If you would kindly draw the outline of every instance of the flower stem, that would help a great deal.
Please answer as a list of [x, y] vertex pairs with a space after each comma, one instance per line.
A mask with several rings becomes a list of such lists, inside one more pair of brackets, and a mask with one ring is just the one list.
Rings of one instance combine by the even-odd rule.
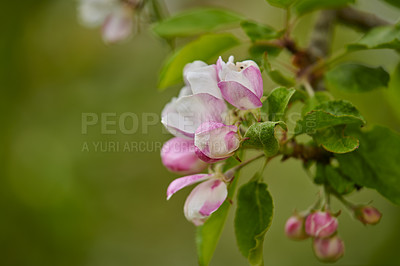
[[314, 95], [314, 91], [309, 82], [308, 81], [304, 81], [303, 84], [306, 90], [310, 97], [313, 97]]
[[226, 171], [224, 175], [226, 176], [228, 182], [232, 180], [234, 175], [236, 171], [240, 170], [240, 169], [256, 160], [265, 156], [263, 152], [262, 154], [260, 154], [232, 168], [227, 171]]

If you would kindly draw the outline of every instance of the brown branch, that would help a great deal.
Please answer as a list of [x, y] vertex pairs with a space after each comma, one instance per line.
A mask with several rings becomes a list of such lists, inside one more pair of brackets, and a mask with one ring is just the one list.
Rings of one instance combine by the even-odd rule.
[[299, 159], [306, 163], [310, 161], [317, 161], [328, 165], [332, 156], [333, 158], [333, 154], [317, 146], [312, 145], [308, 144], [302, 144], [298, 143], [293, 139], [284, 144], [281, 150], [284, 156], [281, 160], [285, 160], [290, 158], [294, 158]]
[[375, 27], [388, 25], [392, 24], [387, 21], [383, 19], [376, 16], [376, 15], [361, 11], [355, 9], [350, 7], [347, 7], [336, 11], [338, 21], [346, 25], [362, 31], [367, 31]]
[[[311, 38], [306, 54], [308, 61], [308, 67], [303, 70], [307, 73], [308, 68], [320, 60], [326, 58], [330, 54], [331, 46], [336, 18], [336, 10], [323, 10], [320, 14], [315, 25], [312, 33]], [[319, 73], [311, 73], [307, 78], [312, 86], [316, 91], [321, 91], [325, 90], [325, 86], [323, 82], [322, 75]]]

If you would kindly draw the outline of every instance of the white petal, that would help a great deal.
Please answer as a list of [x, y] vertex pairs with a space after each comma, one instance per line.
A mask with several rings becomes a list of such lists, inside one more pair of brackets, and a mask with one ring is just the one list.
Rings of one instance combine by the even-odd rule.
[[222, 95], [218, 86], [217, 75], [217, 71], [215, 65], [210, 65], [208, 66], [204, 66], [200, 68], [187, 71], [185, 76], [187, 81], [190, 86], [192, 91], [194, 94], [201, 93], [207, 93], [212, 95], [217, 98], [222, 99]]
[[103, 23], [107, 16], [111, 13], [118, 3], [118, 1], [114, 0], [81, 0], [78, 8], [79, 16], [81, 23], [87, 27], [94, 27], [99, 26]]
[[206, 93], [201, 93], [188, 96], [185, 96], [177, 99], [175, 98], [168, 104], [166, 106], [162, 112], [162, 119], [161, 121], [168, 130], [177, 137], [190, 138], [194, 138], [194, 134], [196, 130], [203, 122], [210, 121], [222, 122], [222, 114], [226, 111], [227, 107], [224, 101]]
[[184, 96], [188, 96], [193, 94], [193, 93], [190, 87], [188, 86], [184, 86], [180, 91], [178, 97], [179, 98], [183, 97]]
[[197, 226], [202, 225], [212, 213], [216, 211], [222, 204], [225, 200], [227, 196], [227, 187], [225, 183], [218, 179], [213, 178], [200, 184], [194, 188], [188, 197], [185, 203], [184, 208], [184, 213], [186, 218]]

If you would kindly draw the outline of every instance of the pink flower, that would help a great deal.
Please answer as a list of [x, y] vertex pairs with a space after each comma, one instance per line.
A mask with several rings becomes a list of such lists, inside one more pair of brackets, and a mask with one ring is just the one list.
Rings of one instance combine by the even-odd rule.
[[195, 148], [193, 140], [179, 138], [175, 137], [167, 141], [163, 146], [161, 153], [161, 158], [164, 165], [167, 169], [173, 172], [184, 174], [192, 174], [200, 172], [206, 168], [207, 164], [198, 158], [198, 157], [195, 153]]
[[382, 215], [377, 209], [371, 206], [361, 206], [357, 208], [356, 207], [355, 212], [356, 218], [362, 222], [362, 223], [367, 224], [375, 225], [375, 224], [379, 223], [380, 219], [381, 219]]
[[102, 36], [105, 43], [114, 43], [119, 42], [126, 39], [131, 35], [133, 27], [133, 15], [132, 8], [127, 5], [121, 5], [116, 7], [115, 7], [113, 11], [107, 16], [102, 27]]
[[82, 24], [90, 28], [102, 26], [102, 34], [104, 42], [109, 43], [113, 43], [121, 41], [127, 38], [132, 34], [133, 24], [133, 19], [134, 11], [141, 5], [141, 0], [130, 0], [125, 2], [117, 0], [80, 0], [79, 8], [78, 8], [80, 20]]
[[167, 200], [171, 198], [172, 195], [181, 189], [201, 181], [205, 181], [194, 188], [187, 198], [184, 207], [184, 214], [187, 219], [197, 226], [202, 225], [209, 217], [215, 211], [222, 205], [228, 195], [226, 183], [217, 175], [207, 174], [199, 174], [197, 175], [191, 175], [176, 179], [170, 184], [167, 190]]
[[260, 100], [263, 95], [263, 82], [260, 70], [256, 63], [250, 60], [234, 63], [234, 57], [230, 56], [228, 61], [226, 64], [220, 56], [217, 62], [218, 85], [224, 99], [236, 107], [243, 110], [258, 108], [262, 106], [262, 104]]
[[314, 237], [319, 237], [321, 238], [328, 237], [335, 233], [337, 229], [338, 223], [337, 219], [330, 214], [329, 212], [325, 212], [317, 211], [307, 216], [305, 224], [305, 229], [307, 234]]
[[333, 236], [329, 238], [315, 238], [313, 241], [313, 249], [315, 254], [318, 259], [324, 262], [334, 262], [341, 258], [344, 254], [344, 244], [342, 240], [337, 236]]
[[295, 214], [288, 219], [285, 225], [285, 233], [287, 237], [293, 240], [303, 240], [309, 237], [306, 233], [305, 230], [305, 219], [302, 215]]
[[205, 122], [199, 126], [195, 133], [194, 141], [195, 145], [195, 151], [199, 158], [206, 162], [211, 163], [221, 160], [223, 160], [233, 155], [235, 151], [239, 148], [240, 142], [239, 137], [237, 133], [238, 129], [235, 125], [228, 126], [222, 123], [216, 122]]

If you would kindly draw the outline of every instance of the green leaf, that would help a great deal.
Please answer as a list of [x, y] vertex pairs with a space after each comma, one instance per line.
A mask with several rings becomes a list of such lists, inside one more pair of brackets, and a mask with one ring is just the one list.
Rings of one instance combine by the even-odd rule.
[[394, 6], [400, 8], [400, 1], [398, 0], [383, 0], [388, 3], [389, 3], [389, 4]]
[[[200, 266], [205, 266], [209, 265], [219, 240], [227, 218], [231, 205], [228, 201], [225, 201], [216, 212], [214, 212], [211, 216], [205, 223], [205, 224], [197, 228], [196, 236], [196, 240], [198, 257], [198, 262]], [[237, 185], [237, 181], [239, 176], [239, 172], [237, 172], [234, 179], [229, 188], [228, 193], [228, 198], [232, 200]], [[230, 158], [226, 160], [223, 171], [225, 171], [240, 163], [234, 158], [230, 156]]]
[[282, 121], [274, 122], [267, 121], [262, 123], [256, 123], [249, 127], [249, 128], [245, 134], [245, 138], [249, 138], [243, 142], [243, 146], [246, 147], [259, 148], [263, 149], [267, 157], [270, 157], [276, 154], [279, 150], [279, 142], [276, 135], [276, 126], [278, 125], [285, 130], [287, 130], [286, 124]]
[[322, 146], [326, 150], [330, 152], [337, 153], [347, 153], [353, 151], [359, 147], [359, 140], [354, 137], [350, 136], [344, 136], [345, 126], [339, 125], [340, 126], [329, 127], [325, 129], [321, 129], [314, 134], [313, 137], [317, 144]]
[[273, 201], [266, 184], [253, 179], [248, 183], [242, 186], [239, 191], [237, 199], [238, 201], [238, 205], [235, 217], [235, 232], [238, 246], [240, 251], [249, 261], [251, 265], [263, 265], [263, 244], [265, 235], [272, 221], [273, 211]]
[[390, 78], [389, 88], [386, 94], [385, 93], [385, 97], [390, 104], [392, 108], [396, 113], [397, 116], [400, 120], [400, 108], [399, 104], [398, 99], [400, 99], [400, 62], [396, 67], [391, 74], [391, 80]]
[[355, 189], [355, 183], [341, 173], [339, 169], [327, 164], [318, 163], [317, 166], [315, 181], [318, 184], [323, 184], [327, 185], [336, 192], [342, 195], [347, 194], [351, 192]]
[[365, 34], [357, 43], [348, 45], [347, 49], [351, 51], [357, 50], [368, 49], [400, 49], [400, 24], [395, 25], [383, 26], [374, 28]]
[[273, 90], [267, 97], [266, 102], [263, 103], [263, 105], [262, 110], [267, 109], [268, 115], [268, 119], [271, 121], [277, 121], [282, 120], [285, 114], [285, 112], [291, 98], [292, 97], [296, 90], [292, 88], [288, 89], [284, 87], [278, 87]]
[[353, 180], [356, 184], [375, 189], [385, 197], [394, 203], [400, 205], [400, 166], [399, 162], [400, 154], [400, 135], [387, 128], [379, 126], [375, 126], [372, 130], [365, 132], [357, 131], [353, 133], [360, 139], [360, 147], [352, 153], [340, 154], [335, 155], [339, 163], [340, 171]]
[[281, 8], [287, 8], [295, 2], [297, 0], [266, 0], [270, 5]]
[[296, 1], [293, 6], [294, 9], [298, 15], [302, 15], [309, 12], [320, 9], [328, 9], [339, 8], [345, 6], [349, 4], [353, 4], [356, 0], [299, 0], [301, 1]]
[[159, 87], [160, 89], [164, 89], [172, 85], [174, 85], [182, 81], [182, 74], [184, 66], [188, 63], [198, 60], [206, 61], [217, 58], [221, 53], [239, 44], [239, 40], [231, 34], [211, 34], [209, 35], [204, 35], [197, 39], [189, 43], [170, 57], [163, 67], [160, 74]]
[[249, 48], [249, 53], [252, 60], [256, 62], [260, 67], [261, 65], [262, 67], [264, 54], [267, 53], [267, 54], [269, 58], [273, 58], [278, 56], [282, 50], [283, 49], [279, 47], [266, 44], [256, 44], [258, 43], [251, 45]]
[[314, 96], [307, 99], [302, 109], [301, 115], [304, 116], [309, 112], [310, 112], [316, 108], [319, 105], [325, 102], [332, 100], [334, 98], [328, 92], [324, 91], [319, 91], [315, 92]]
[[342, 91], [351, 92], [365, 92], [384, 87], [387, 87], [390, 79], [390, 75], [381, 67], [373, 68], [362, 65], [356, 64], [342, 64], [344, 65], [339, 65], [334, 68], [326, 73], [325, 77], [328, 87], [332, 87]]
[[197, 35], [203, 33], [209, 32], [224, 27], [229, 26], [242, 20], [241, 16], [232, 12], [223, 9], [207, 8], [201, 8], [199, 9], [194, 9], [177, 14], [160, 22], [153, 27], [153, 31], [160, 36], [166, 38], [189, 36]]
[[295, 82], [293, 78], [287, 77], [284, 75], [278, 70], [273, 69], [268, 59], [268, 55], [266, 54], [264, 54], [263, 61], [263, 66], [266, 71], [267, 74], [273, 82], [274, 81], [276, 84], [281, 85], [287, 87], [291, 87], [295, 85]]
[[267, 40], [276, 39], [282, 36], [283, 32], [278, 32], [272, 28], [266, 25], [263, 25], [255, 22], [249, 21], [241, 21], [241, 26], [244, 31], [250, 39], [254, 42], [260, 40]]
[[351, 124], [355, 123], [361, 125], [366, 124], [364, 119], [359, 112], [350, 102], [342, 100], [335, 100], [322, 103], [313, 110], [305, 115], [302, 120], [298, 121], [296, 125], [295, 131], [296, 135], [306, 133], [311, 135], [315, 134], [317, 130], [327, 128], [333, 126]]

